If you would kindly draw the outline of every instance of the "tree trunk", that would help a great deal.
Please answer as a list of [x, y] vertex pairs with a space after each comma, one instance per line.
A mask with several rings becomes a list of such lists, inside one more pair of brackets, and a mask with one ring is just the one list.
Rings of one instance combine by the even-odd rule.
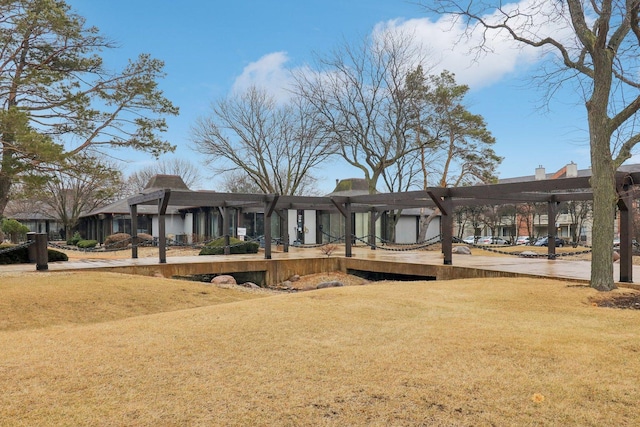
[[606, 102], [599, 102], [594, 98], [587, 105], [590, 133], [592, 171], [591, 184], [593, 192], [593, 225], [592, 230], [593, 246], [591, 268], [591, 287], [601, 291], [609, 291], [616, 288], [613, 276], [613, 245], [615, 208], [617, 199], [615, 176], [616, 167], [612, 159], [610, 147], [610, 135], [607, 125]]
[[2, 217], [5, 209], [9, 200], [9, 193], [11, 186], [11, 179], [5, 175], [0, 171], [0, 218]]

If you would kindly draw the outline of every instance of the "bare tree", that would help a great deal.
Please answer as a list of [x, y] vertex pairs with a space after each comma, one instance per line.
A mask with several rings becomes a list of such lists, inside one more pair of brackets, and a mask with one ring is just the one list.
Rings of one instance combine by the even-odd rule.
[[326, 58], [319, 58], [316, 71], [305, 70], [296, 75], [296, 92], [311, 103], [320, 117], [327, 136], [336, 143], [341, 156], [351, 165], [361, 170], [369, 186], [369, 193], [374, 194], [380, 178], [388, 168], [419, 147], [415, 145], [414, 129], [409, 114], [410, 93], [405, 84], [408, 73], [423, 61], [412, 36], [402, 33], [385, 32], [376, 34], [359, 45], [346, 44]]
[[164, 159], [146, 167], [129, 175], [124, 184], [123, 195], [126, 196], [138, 193], [144, 189], [149, 182], [154, 176], [159, 174], [164, 175], [175, 175], [180, 176], [185, 184], [191, 189], [197, 188], [200, 184], [202, 179], [200, 171], [198, 167], [190, 161], [178, 158], [172, 158], [168, 160]]
[[226, 172], [223, 176], [219, 189], [221, 192], [236, 193], [261, 193], [262, 191], [250, 178], [248, 175], [238, 170]]
[[262, 192], [289, 195], [303, 195], [313, 178], [314, 169], [335, 154], [335, 147], [322, 131], [317, 116], [309, 104], [302, 99], [295, 97], [284, 105], [280, 105], [264, 90], [253, 87], [246, 92], [238, 96], [220, 100], [213, 104], [211, 114], [206, 117], [200, 117], [192, 128], [191, 138], [196, 151], [206, 156], [215, 172], [220, 173], [235, 170], [242, 171]]
[[76, 156], [67, 160], [68, 164], [60, 170], [46, 177], [44, 181], [30, 179], [31, 183], [24, 188], [30, 199], [36, 199], [45, 206], [47, 212], [52, 212], [63, 225], [68, 236], [77, 225], [80, 216], [114, 201], [120, 191], [122, 184], [121, 174], [113, 164], [90, 157], [80, 157]]
[[571, 227], [570, 232], [572, 240], [575, 243], [579, 242], [580, 237], [580, 233], [586, 221], [589, 217], [592, 211], [592, 201], [571, 201], [566, 203], [566, 209], [571, 220]]
[[613, 220], [617, 199], [615, 172], [622, 163], [631, 157], [632, 150], [640, 140], [640, 134], [637, 129], [638, 112], [640, 108], [639, 81], [640, 33], [640, 0], [604, 0], [600, 1], [568, 0], [562, 1], [532, 0], [521, 4], [496, 2], [443, 0], [426, 7], [440, 14], [453, 14], [465, 22], [469, 31], [479, 30], [483, 36], [479, 49], [485, 48], [490, 32], [499, 31], [507, 34], [521, 44], [557, 53], [554, 72], [561, 77], [555, 81], [575, 83], [583, 92], [588, 122], [592, 175], [591, 182], [594, 198], [593, 251], [591, 273], [591, 286], [602, 291], [614, 290], [611, 240], [614, 233]]

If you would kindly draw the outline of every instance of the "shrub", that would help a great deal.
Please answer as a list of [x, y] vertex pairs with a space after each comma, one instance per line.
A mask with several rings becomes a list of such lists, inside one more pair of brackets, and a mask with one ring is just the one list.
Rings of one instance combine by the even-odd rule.
[[76, 246], [79, 244], [77, 243], [83, 240], [83, 239], [78, 231], [76, 231], [71, 238], [68, 239], [66, 243], [68, 244], [66, 245]]
[[126, 233], [117, 233], [109, 236], [105, 239], [104, 246], [108, 249], [120, 249], [127, 248], [131, 241], [131, 236]]
[[[257, 253], [260, 245], [256, 242], [241, 241], [235, 238], [230, 238], [230, 254], [236, 254]], [[210, 242], [200, 251], [199, 255], [219, 255], [224, 254], [224, 237], [221, 237]]]
[[19, 237], [26, 235], [26, 233], [30, 231], [28, 227], [13, 219], [4, 219], [1, 224], [1, 228], [3, 232], [10, 236], [10, 240], [14, 243], [18, 243]]
[[52, 249], [48, 249], [48, 262], [63, 261], [68, 261], [68, 257], [65, 253]]
[[77, 242], [77, 246], [80, 248], [94, 248], [98, 243], [98, 241], [96, 240], [81, 240]]
[[[12, 264], [29, 263], [29, 259], [28, 248], [24, 247], [13, 251], [7, 252], [0, 254], [0, 264], [4, 265], [8, 264]], [[48, 249], [48, 262], [63, 261], [68, 261], [68, 257], [65, 253], [52, 249]], [[14, 245], [0, 245], [0, 249], [5, 249]]]
[[147, 233], [138, 233], [137, 236], [139, 240], [139, 245], [149, 245], [154, 242], [152, 241], [154, 240], [153, 236]]

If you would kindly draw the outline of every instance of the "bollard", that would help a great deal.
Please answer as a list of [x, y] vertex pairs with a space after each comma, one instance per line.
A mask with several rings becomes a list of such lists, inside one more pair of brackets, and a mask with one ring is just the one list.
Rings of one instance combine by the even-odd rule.
[[48, 270], [48, 244], [47, 237], [46, 233], [37, 233], [35, 237], [36, 257], [36, 270], [40, 271], [44, 271]]
[[36, 233], [34, 232], [28, 232], [27, 235], [27, 241], [31, 243], [29, 247], [28, 248], [28, 257], [29, 263], [36, 263]]

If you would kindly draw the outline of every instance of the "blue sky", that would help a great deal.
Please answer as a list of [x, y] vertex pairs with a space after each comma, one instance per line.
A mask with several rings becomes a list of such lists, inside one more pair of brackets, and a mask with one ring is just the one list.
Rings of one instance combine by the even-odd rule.
[[[207, 114], [211, 102], [227, 95], [233, 88], [255, 83], [271, 87], [275, 92], [286, 80], [287, 71], [311, 62], [314, 53], [324, 55], [344, 41], [356, 43], [379, 26], [409, 28], [425, 44], [429, 44], [440, 59], [438, 66], [455, 72], [458, 83], [469, 84], [468, 106], [471, 111], [484, 117], [497, 142], [494, 149], [504, 160], [498, 171], [501, 178], [534, 174], [535, 167], [542, 165], [551, 173], [573, 160], [581, 170], [590, 165], [584, 106], [578, 95], [566, 89], [544, 109], [543, 93], [529, 78], [536, 68], [537, 53], [515, 49], [511, 43], [496, 41], [495, 54], [475, 60], [460, 43], [453, 48], [457, 39], [455, 31], [447, 31], [442, 17], [427, 17], [424, 10], [410, 0], [195, 0], [67, 0], [74, 10], [100, 29], [102, 34], [117, 42], [121, 48], [105, 53], [106, 63], [117, 69], [142, 52], [165, 61], [167, 77], [159, 83], [165, 95], [180, 108], [180, 117], [170, 118], [167, 139], [178, 146], [175, 156], [199, 162], [198, 156], [190, 149], [189, 130], [196, 118]], [[320, 192], [331, 192], [337, 179], [362, 176], [357, 170], [336, 162], [318, 172]], [[121, 156], [131, 160], [124, 169], [129, 173], [155, 161], [150, 155], [127, 153]], [[215, 189], [215, 178], [202, 183], [202, 188]]]

